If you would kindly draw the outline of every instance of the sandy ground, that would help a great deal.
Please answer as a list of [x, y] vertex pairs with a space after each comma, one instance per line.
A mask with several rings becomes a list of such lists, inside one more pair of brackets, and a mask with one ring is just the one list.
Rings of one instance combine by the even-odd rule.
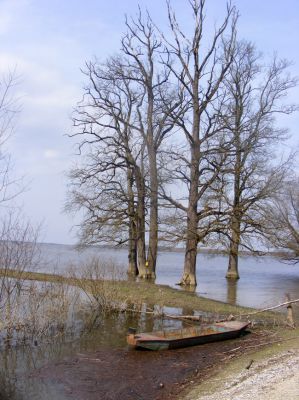
[[299, 349], [295, 350], [289, 350], [257, 362], [253, 361], [249, 368], [250, 363], [238, 373], [227, 377], [224, 383], [213, 393], [209, 394], [207, 388], [202, 392], [192, 396], [193, 400], [245, 400], [249, 399], [264, 400], [299, 400]]

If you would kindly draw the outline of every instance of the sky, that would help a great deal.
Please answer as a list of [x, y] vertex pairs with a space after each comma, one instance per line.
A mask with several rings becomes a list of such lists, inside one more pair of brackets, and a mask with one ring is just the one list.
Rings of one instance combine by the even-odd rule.
[[[82, 96], [85, 79], [81, 71], [85, 62], [96, 57], [101, 60], [119, 51], [121, 35], [125, 32], [124, 15], [136, 15], [138, 4], [149, 11], [156, 24], [163, 28], [167, 24], [164, 0], [71, 0], [67, 1], [55, 0], [0, 0], [0, 76], [9, 70], [16, 69], [19, 82], [15, 90], [15, 94], [23, 108], [17, 118], [15, 132], [7, 145], [13, 159], [15, 176], [25, 176], [26, 190], [17, 200], [22, 206], [25, 215], [29, 217], [34, 224], [42, 223], [41, 241], [47, 242], [71, 244], [76, 242], [76, 230], [71, 228], [80, 221], [80, 217], [66, 215], [63, 210], [66, 199], [67, 183], [67, 172], [77, 159], [75, 141], [67, 136], [71, 131], [71, 112]], [[298, 49], [299, 23], [299, 0], [293, 0], [235, 0], [234, 2], [240, 13], [238, 27], [239, 37], [249, 40], [269, 59], [276, 51], [278, 56], [292, 61], [290, 72], [299, 77], [299, 53]], [[292, 136], [289, 146], [296, 147], [299, 143], [299, 113], [279, 120], [284, 127], [288, 127]], [[225, 0], [207, 0], [207, 12], [211, 20], [220, 22], [225, 9]], [[182, 24], [189, 27], [192, 23], [187, 0], [173, 0], [172, 3]], [[299, 89], [295, 88], [289, 95], [289, 102], [299, 102]]]

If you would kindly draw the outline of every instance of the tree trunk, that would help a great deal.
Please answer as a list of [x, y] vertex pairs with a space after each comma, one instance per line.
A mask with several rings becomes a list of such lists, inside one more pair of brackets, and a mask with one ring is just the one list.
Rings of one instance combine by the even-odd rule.
[[199, 133], [200, 129], [199, 101], [198, 96], [198, 74], [196, 71], [193, 87], [194, 98], [193, 99], [193, 120], [192, 135], [193, 141], [190, 147], [191, 154], [190, 177], [190, 184], [187, 215], [187, 229], [184, 268], [183, 275], [180, 284], [188, 286], [197, 286], [196, 275], [196, 265], [197, 253], [198, 237], [197, 233], [198, 223], [198, 215], [197, 211], [199, 179], [200, 149]]
[[240, 240], [240, 220], [234, 215], [233, 214], [232, 221], [232, 231], [231, 235], [232, 235], [230, 243], [229, 262], [226, 277], [228, 279], [236, 280], [239, 279], [238, 264], [238, 256]]
[[238, 264], [238, 256], [240, 240], [241, 213], [240, 196], [241, 196], [240, 183], [241, 179], [242, 163], [241, 152], [240, 135], [239, 131], [241, 114], [239, 107], [236, 107], [235, 118], [235, 125], [237, 128], [235, 131], [234, 144], [235, 146], [236, 156], [234, 168], [234, 195], [232, 213], [230, 230], [231, 232], [230, 244], [229, 259], [228, 270], [225, 278], [235, 280], [239, 279]]
[[127, 270], [128, 275], [132, 276], [136, 276], [138, 275], [137, 256], [137, 236], [136, 221], [132, 219], [130, 220], [129, 233], [129, 242], [128, 263], [128, 272]]
[[138, 274], [140, 278], [148, 278], [146, 263], [146, 258], [145, 235], [145, 187], [142, 175], [138, 167], [136, 169], [136, 175], [137, 197], [137, 248], [138, 270]]
[[153, 123], [153, 117], [154, 97], [152, 89], [152, 83], [153, 71], [151, 68], [150, 78], [151, 82], [148, 86], [148, 98], [147, 121], [147, 148], [149, 160], [150, 186], [150, 212], [149, 235], [148, 257], [147, 262], [147, 270], [148, 278], [155, 279], [156, 275], [155, 273], [157, 256], [158, 242], [158, 185], [157, 170], [156, 149], [154, 140]]
[[185, 253], [184, 268], [183, 275], [179, 284], [188, 286], [192, 285], [197, 286], [196, 275], [196, 265], [197, 253], [198, 237], [197, 233], [198, 223], [197, 204], [198, 198], [198, 190], [199, 174], [198, 170], [199, 162], [199, 145], [196, 141], [196, 145], [192, 146], [193, 151], [192, 158], [190, 179], [190, 183], [189, 202], [187, 214], [187, 227], [186, 242]]
[[141, 204], [137, 207], [139, 208], [138, 212], [137, 237], [137, 245], [138, 267], [138, 274], [140, 278], [147, 278], [146, 265], [146, 259], [145, 238], [145, 233], [144, 212], [144, 208]]
[[128, 261], [128, 269], [127, 273], [131, 276], [138, 276], [137, 257], [137, 236], [136, 217], [136, 213], [134, 203], [133, 180], [134, 182], [133, 174], [132, 170], [128, 166], [127, 173], [128, 199], [128, 204], [129, 226], [129, 238]]
[[196, 275], [196, 267], [197, 251], [197, 247], [198, 241], [196, 232], [197, 228], [197, 214], [196, 214], [189, 217], [188, 216], [187, 230], [188, 228], [185, 252], [184, 269], [182, 279], [181, 277], [180, 285], [185, 286], [197, 286]]
[[148, 258], [148, 272], [151, 278], [155, 278], [156, 265], [158, 246], [158, 198], [157, 200], [158, 188], [157, 170], [156, 161], [156, 156], [154, 147], [153, 145], [149, 153], [150, 167], [150, 212], [149, 235]]

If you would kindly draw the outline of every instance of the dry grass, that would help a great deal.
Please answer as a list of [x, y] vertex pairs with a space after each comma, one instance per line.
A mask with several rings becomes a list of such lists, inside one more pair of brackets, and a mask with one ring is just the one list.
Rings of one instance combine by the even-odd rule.
[[28, 341], [36, 341], [42, 337], [49, 337], [64, 333], [66, 329], [70, 307], [75, 302], [78, 297], [78, 293], [70, 286], [66, 284], [47, 282], [36, 282], [32, 281], [28, 284], [24, 284], [18, 294], [14, 298], [13, 308], [8, 300], [5, 306], [1, 311], [1, 329], [3, 342], [10, 345], [14, 343], [25, 343]]

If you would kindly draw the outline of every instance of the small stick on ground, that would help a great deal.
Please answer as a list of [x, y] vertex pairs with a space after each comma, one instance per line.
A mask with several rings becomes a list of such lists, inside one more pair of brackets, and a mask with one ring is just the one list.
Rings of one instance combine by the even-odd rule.
[[248, 370], [249, 370], [252, 365], [254, 361], [253, 359], [252, 359], [245, 368]]

